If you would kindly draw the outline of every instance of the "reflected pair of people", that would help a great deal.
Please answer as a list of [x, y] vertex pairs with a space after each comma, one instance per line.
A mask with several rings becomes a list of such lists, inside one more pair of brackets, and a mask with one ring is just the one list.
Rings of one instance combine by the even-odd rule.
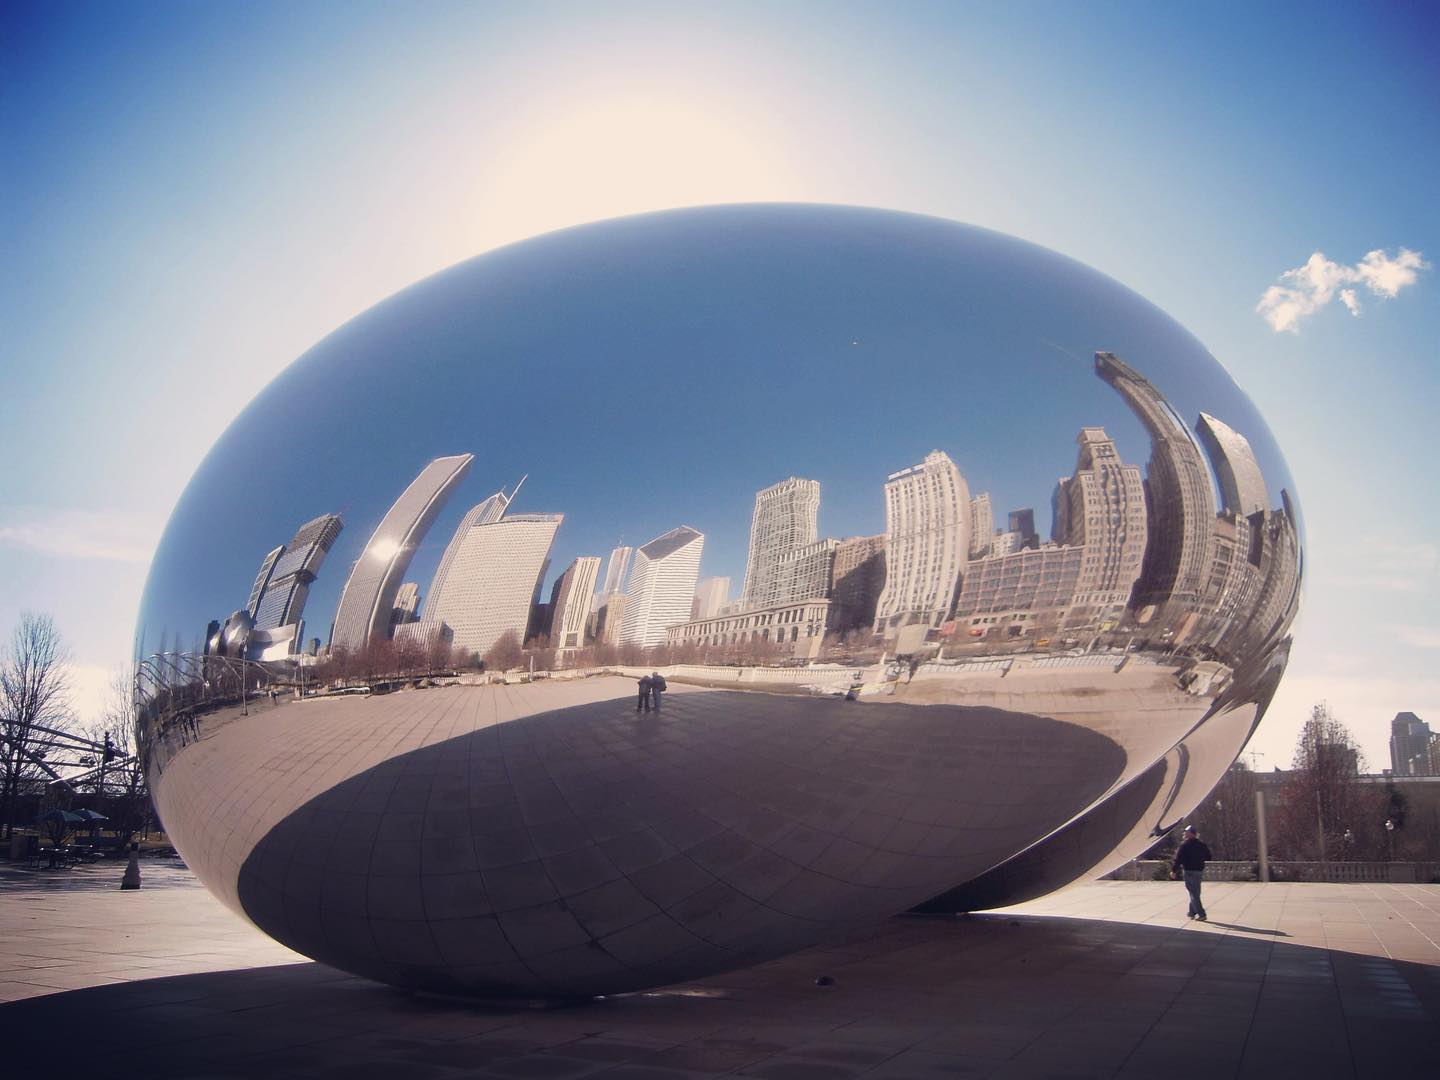
[[638, 692], [637, 711], [650, 711], [652, 707], [656, 712], [660, 709], [662, 693], [668, 689], [666, 680], [656, 671], [647, 676], [642, 676], [638, 682]]

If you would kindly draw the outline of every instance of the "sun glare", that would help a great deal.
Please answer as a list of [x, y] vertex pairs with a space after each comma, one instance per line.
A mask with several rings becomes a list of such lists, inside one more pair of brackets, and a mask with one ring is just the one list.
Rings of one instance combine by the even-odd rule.
[[578, 223], [656, 209], [709, 203], [803, 198], [802, 187], [791, 164], [789, 149], [778, 124], [759, 110], [746, 111], [651, 93], [615, 96], [566, 107], [558, 105], [530, 114], [523, 127], [505, 140], [504, 158], [480, 165], [473, 193], [471, 224], [487, 246]]

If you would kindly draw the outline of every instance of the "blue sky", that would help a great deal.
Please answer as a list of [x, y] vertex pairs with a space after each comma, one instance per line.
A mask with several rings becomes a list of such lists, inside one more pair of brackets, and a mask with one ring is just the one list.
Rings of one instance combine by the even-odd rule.
[[[1255, 743], [1262, 766], [1285, 763], [1308, 705], [1326, 698], [1380, 766], [1389, 716], [1408, 708], [1440, 726], [1439, 507], [1440, 474], [1426, 439], [1439, 398], [1440, 302], [1433, 268], [1384, 297], [1351, 274], [1368, 252], [1440, 254], [1433, 189], [1440, 152], [1433, 50], [1439, 17], [1429, 5], [730, 4], [704, 9], [655, 4], [9, 5], [0, 18], [0, 362], [8, 375], [0, 422], [11, 466], [0, 477], [0, 623], [22, 608], [52, 611], [75, 649], [78, 682], [92, 688], [125, 659], [148, 558], [174, 500], [217, 435], [285, 365], [346, 320], [406, 285], [479, 252], [553, 228], [655, 208], [754, 200], [837, 202], [918, 211], [1001, 230], [1071, 256], [1121, 281], [1173, 315], [1228, 367], [1275, 431], [1305, 503], [1311, 572], [1292, 670]], [[1332, 298], [1288, 331], [1276, 331], [1255, 309], [1263, 293], [1320, 251], [1334, 264]], [[1340, 289], [1352, 288], [1360, 315], [1347, 312]]]

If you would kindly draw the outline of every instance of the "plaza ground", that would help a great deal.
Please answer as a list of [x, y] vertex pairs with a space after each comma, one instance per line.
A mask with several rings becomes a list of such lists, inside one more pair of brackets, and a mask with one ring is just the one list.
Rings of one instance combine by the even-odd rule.
[[55, 873], [0, 870], [0, 1020], [6, 1063], [75, 1076], [409, 1078], [497, 1077], [512, 1080], [679, 1080], [734, 1075], [771, 1080], [827, 1080], [965, 1077], [1433, 1076], [1440, 1048], [1440, 886], [1213, 883], [1206, 888], [1210, 923], [1187, 922], [1182, 887], [1167, 883], [1096, 882], [1006, 911], [966, 917], [898, 917], [834, 943], [750, 969], [661, 990], [548, 1009], [504, 1007], [409, 994], [314, 963], [274, 943], [214, 901], [186, 870], [147, 862], [142, 890], [122, 893], [115, 863]]

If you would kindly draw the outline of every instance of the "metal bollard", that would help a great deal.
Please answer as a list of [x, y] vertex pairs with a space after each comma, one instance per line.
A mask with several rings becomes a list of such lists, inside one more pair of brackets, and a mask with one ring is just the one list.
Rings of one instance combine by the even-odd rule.
[[120, 889], [125, 890], [138, 890], [141, 886], [141, 875], [138, 860], [138, 843], [131, 842], [128, 863], [122, 878]]

